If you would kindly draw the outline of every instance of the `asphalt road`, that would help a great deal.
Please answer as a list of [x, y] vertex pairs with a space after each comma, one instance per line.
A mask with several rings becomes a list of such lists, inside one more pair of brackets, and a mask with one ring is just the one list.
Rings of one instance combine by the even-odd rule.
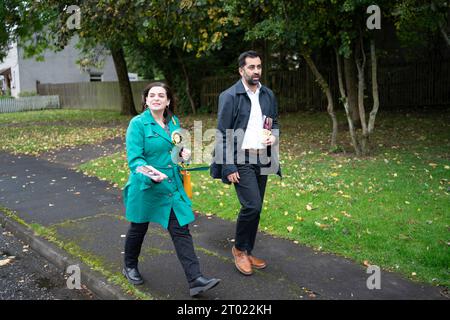
[[78, 289], [67, 289], [67, 275], [31, 249], [28, 245], [0, 226], [0, 300], [95, 300], [96, 298], [87, 288]]

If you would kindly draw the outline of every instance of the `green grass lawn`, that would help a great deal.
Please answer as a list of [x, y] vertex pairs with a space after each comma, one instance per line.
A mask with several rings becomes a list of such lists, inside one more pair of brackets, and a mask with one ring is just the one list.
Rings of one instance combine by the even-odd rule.
[[[377, 131], [372, 140], [373, 156], [360, 159], [352, 157], [351, 148], [347, 143], [341, 144], [347, 154], [332, 154], [328, 152], [329, 123], [326, 114], [314, 113], [298, 113], [280, 116], [282, 129], [281, 152], [283, 180], [273, 175], [269, 179], [260, 227], [262, 231], [310, 246], [317, 250], [335, 253], [352, 259], [362, 264], [376, 264], [387, 270], [400, 272], [411, 279], [449, 286], [450, 246], [449, 227], [450, 218], [449, 179], [450, 175], [449, 144], [450, 123], [448, 115], [423, 115], [381, 114], [378, 120]], [[211, 213], [234, 222], [240, 207], [233, 187], [210, 178], [208, 172], [194, 172], [193, 176], [194, 198], [194, 209], [202, 213]], [[89, 162], [81, 167], [84, 172], [113, 182], [117, 187], [124, 187], [128, 174], [125, 152]], [[215, 124], [215, 119], [207, 116], [181, 118], [183, 126], [191, 128], [194, 120], [203, 120], [204, 130]], [[340, 141], [348, 141], [347, 132], [340, 132]]]
[[0, 135], [1, 139], [0, 150], [6, 151], [17, 154], [26, 154], [37, 155], [44, 152], [61, 148], [66, 147], [92, 143], [97, 143], [109, 138], [124, 136], [129, 117], [121, 116], [116, 112], [71, 110], [45, 110], [43, 111], [36, 111], [0, 114]]
[[6, 124], [11, 125], [36, 123], [45, 124], [51, 123], [51, 122], [71, 124], [82, 123], [86, 124], [90, 123], [101, 124], [122, 123], [126, 123], [130, 117], [118, 115], [120, 113], [113, 111], [78, 110], [64, 109], [58, 109], [54, 110], [45, 110], [10, 113], [0, 113], [0, 125], [4, 125]]

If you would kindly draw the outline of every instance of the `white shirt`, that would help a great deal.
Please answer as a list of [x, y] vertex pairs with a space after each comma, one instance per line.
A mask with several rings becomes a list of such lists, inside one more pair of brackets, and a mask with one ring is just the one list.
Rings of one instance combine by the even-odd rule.
[[262, 137], [263, 121], [263, 117], [259, 101], [259, 97], [261, 84], [258, 83], [256, 92], [254, 92], [248, 87], [244, 81], [242, 81], [245, 89], [251, 101], [251, 108], [250, 115], [246, 131], [244, 137], [242, 145], [242, 150], [247, 149], [263, 149], [267, 147], [262, 144], [263, 135]]

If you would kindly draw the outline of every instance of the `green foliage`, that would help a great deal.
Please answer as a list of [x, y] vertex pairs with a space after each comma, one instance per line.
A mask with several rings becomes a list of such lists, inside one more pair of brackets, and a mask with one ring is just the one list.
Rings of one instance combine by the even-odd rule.
[[4, 95], [0, 95], [0, 99], [15, 99], [15, 97], [10, 95], [10, 93], [8, 92]]
[[447, 26], [449, 17], [449, 5], [447, 0], [434, 0], [425, 2], [418, 0], [403, 0], [397, 2], [392, 15], [394, 19], [399, 39], [404, 47], [409, 48], [426, 47], [436, 40], [436, 34], [438, 34], [440, 26]]
[[178, 48], [188, 52], [195, 52], [197, 57], [199, 57], [209, 51], [213, 50], [220, 49], [222, 39], [228, 35], [224, 27], [227, 21], [227, 17], [220, 5], [220, 2], [208, 0], [199, 1], [187, 0], [180, 1], [151, 1], [142, 23], [143, 27], [138, 32], [138, 38], [140, 42], [145, 42], [148, 37], [148, 34], [152, 34], [152, 39], [165, 48]]
[[[33, 2], [28, 0], [24, 1], [16, 0], [2, 0], [0, 3], [0, 21], [2, 21], [0, 28], [0, 62], [5, 57], [12, 43], [20, 40], [33, 42], [34, 49], [30, 47], [30, 51], [37, 50], [42, 47], [45, 42], [41, 41], [42, 40], [33, 36], [34, 30], [42, 30], [46, 22], [46, 15], [39, 12], [33, 12], [31, 8]], [[44, 47], [48, 47], [48, 42]]]
[[19, 93], [19, 97], [25, 97], [36, 96], [38, 95], [36, 91], [24, 91]]
[[[327, 47], [337, 47], [340, 53], [346, 56], [350, 54], [352, 47], [352, 43], [359, 35], [359, 29], [367, 33], [365, 25], [367, 16], [366, 9], [369, 5], [373, 4], [372, 1], [348, 0], [325, 1], [321, 0], [301, 1], [291, 1], [285, 2], [276, 0], [266, 1], [233, 1], [226, 7], [230, 15], [238, 17], [240, 22], [248, 28], [246, 35], [247, 39], [268, 39], [282, 46], [286, 46], [300, 53], [302, 52], [315, 53]], [[387, 12], [391, 6], [388, 1], [378, 1], [379, 5]], [[243, 7], [249, 7], [253, 4], [259, 9], [259, 14], [254, 15], [251, 9], [247, 11]]]
[[[138, 73], [149, 79], [164, 77], [177, 91], [183, 110], [191, 110], [187, 99], [186, 82], [190, 81], [190, 94], [198, 106], [199, 102], [200, 87], [197, 80], [209, 73], [218, 72], [212, 68], [228, 66], [220, 59], [216, 65], [217, 58], [208, 56], [211, 51], [221, 49], [224, 39], [231, 33], [227, 23], [228, 18], [221, 6], [221, 2], [208, 0], [200, 1], [185, 0], [181, 1], [154, 0], [150, 1], [81, 1], [77, 3], [81, 11], [81, 29], [69, 30], [65, 23], [70, 16], [65, 10], [73, 2], [65, 1], [47, 0], [32, 4], [36, 12], [58, 13], [57, 19], [47, 19], [47, 29], [36, 29], [40, 37], [51, 43], [47, 38], [52, 37], [57, 40], [58, 46], [63, 47], [73, 35], [77, 35], [79, 39], [78, 47], [82, 50], [82, 57], [77, 61], [82, 68], [101, 65], [107, 49], [123, 47], [128, 56], [127, 60]], [[33, 42], [29, 49], [34, 54], [39, 54], [41, 47]], [[203, 67], [210, 64], [211, 69]]]

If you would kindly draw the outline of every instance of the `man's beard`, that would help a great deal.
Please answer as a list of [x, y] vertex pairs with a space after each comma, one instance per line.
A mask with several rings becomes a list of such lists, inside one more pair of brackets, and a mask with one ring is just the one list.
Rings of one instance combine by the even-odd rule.
[[248, 84], [251, 85], [258, 85], [260, 80], [260, 78], [256, 79], [258, 80], [251, 78], [253, 77], [247, 77], [247, 79], [246, 79]]

